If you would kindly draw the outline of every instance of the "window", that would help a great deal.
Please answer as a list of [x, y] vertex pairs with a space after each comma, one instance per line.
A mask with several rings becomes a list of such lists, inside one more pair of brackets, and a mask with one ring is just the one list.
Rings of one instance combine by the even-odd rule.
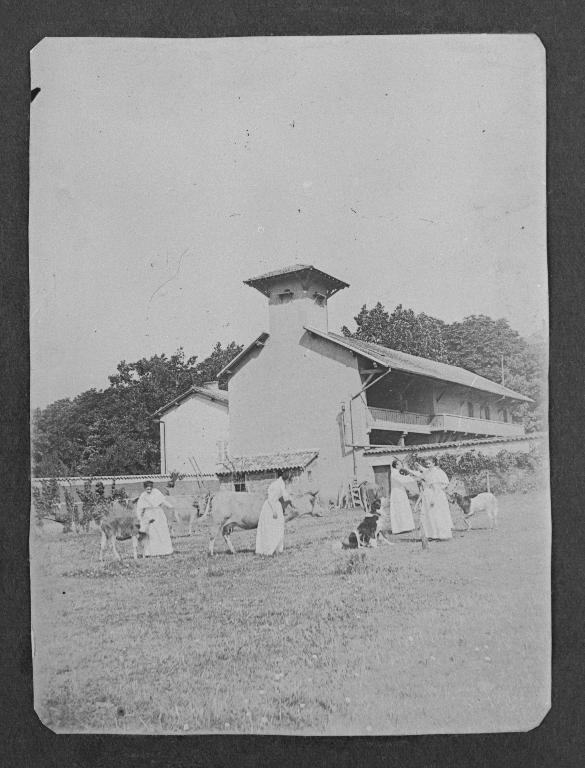
[[508, 421], [508, 412], [506, 408], [504, 408], [503, 410], [502, 408], [502, 413], [503, 421], [507, 423]]
[[283, 292], [278, 294], [280, 303], [284, 304], [289, 302], [293, 299], [293, 294], [291, 290], [287, 290]]
[[472, 418], [474, 417], [474, 405], [472, 401], [467, 401], [467, 406], [468, 416]]
[[242, 473], [234, 473], [233, 477], [234, 489], [237, 492], [246, 492], [246, 480], [245, 473], [241, 472]]
[[315, 293], [314, 295], [315, 303], [319, 306], [324, 306], [325, 304], [326, 299], [325, 295], [319, 293]]
[[486, 420], [490, 420], [490, 408], [487, 404], [484, 409], [485, 417]]

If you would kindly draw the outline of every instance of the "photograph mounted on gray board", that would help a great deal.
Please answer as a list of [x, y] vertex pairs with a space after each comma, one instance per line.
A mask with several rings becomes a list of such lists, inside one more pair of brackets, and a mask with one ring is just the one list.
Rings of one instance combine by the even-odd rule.
[[186, 39], [46, 38], [31, 51], [30, 169], [31, 509], [30, 530], [34, 707], [45, 727], [59, 733], [172, 734], [412, 735], [528, 731], [538, 726], [551, 708], [550, 507], [548, 451], [545, 50], [534, 34]]

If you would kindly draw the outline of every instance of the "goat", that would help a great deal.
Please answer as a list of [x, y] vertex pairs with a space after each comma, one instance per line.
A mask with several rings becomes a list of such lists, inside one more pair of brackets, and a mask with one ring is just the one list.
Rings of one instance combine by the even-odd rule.
[[474, 497], [467, 495], [463, 495], [455, 492], [451, 496], [452, 500], [461, 508], [464, 514], [464, 520], [468, 530], [472, 529], [470, 519], [479, 512], [486, 512], [490, 521], [490, 529], [497, 528], [498, 516], [498, 503], [496, 498], [493, 493], [487, 492], [481, 493]]

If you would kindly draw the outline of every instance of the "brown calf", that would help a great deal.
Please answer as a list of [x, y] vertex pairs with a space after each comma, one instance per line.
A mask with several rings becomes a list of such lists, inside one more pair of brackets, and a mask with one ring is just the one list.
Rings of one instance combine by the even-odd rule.
[[[116, 560], [122, 560], [116, 548], [116, 542], [131, 539], [134, 559], [138, 558], [138, 542], [144, 539], [147, 533], [140, 531], [140, 522], [136, 516], [132, 502], [122, 503], [114, 502], [111, 514], [103, 517], [99, 525], [101, 531], [100, 554], [100, 561], [103, 561], [103, 554], [109, 541]], [[149, 520], [147, 525], [154, 521]]]

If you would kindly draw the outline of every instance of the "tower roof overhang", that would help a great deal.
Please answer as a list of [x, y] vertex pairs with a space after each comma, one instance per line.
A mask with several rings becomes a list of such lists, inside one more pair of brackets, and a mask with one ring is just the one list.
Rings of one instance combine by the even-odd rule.
[[282, 279], [289, 276], [297, 278], [308, 287], [310, 283], [318, 283], [328, 298], [344, 288], [349, 287], [349, 284], [330, 275], [318, 269], [311, 265], [303, 264], [296, 264], [269, 272], [263, 274], [243, 281], [247, 285], [256, 289], [269, 298], [273, 284], [282, 283]]

